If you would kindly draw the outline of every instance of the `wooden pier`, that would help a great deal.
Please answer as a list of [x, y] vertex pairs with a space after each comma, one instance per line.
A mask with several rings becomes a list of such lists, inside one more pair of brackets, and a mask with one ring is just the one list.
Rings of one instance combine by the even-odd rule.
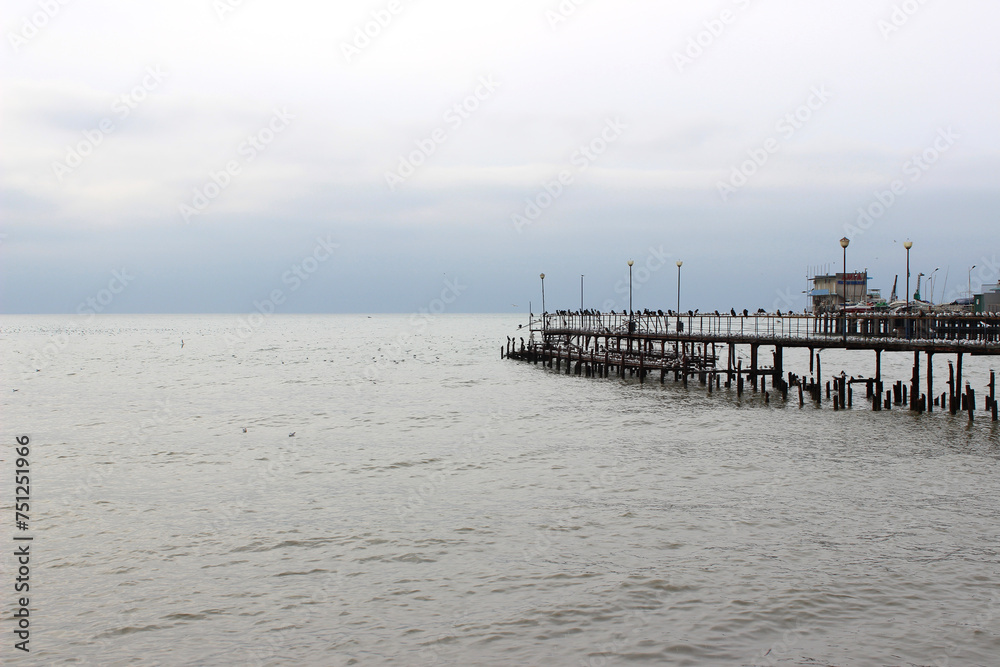
[[[903, 405], [916, 412], [933, 412], [935, 408], [968, 414], [973, 420], [976, 409], [975, 389], [962, 378], [963, 356], [1000, 355], [1000, 315], [955, 313], [905, 314], [873, 313], [809, 315], [758, 313], [703, 314], [667, 312], [601, 313], [590, 311], [560, 311], [530, 318], [529, 340], [509, 338], [500, 356], [590, 377], [636, 377], [641, 384], [651, 376], [663, 383], [668, 376], [686, 385], [696, 380], [709, 391], [735, 387], [738, 396], [747, 390], [761, 393], [768, 403], [773, 392], [786, 401], [794, 388], [801, 407], [807, 397], [818, 405], [831, 398], [835, 410], [854, 408], [854, 385], [864, 385], [865, 403], [876, 411]], [[874, 352], [874, 374], [870, 377], [833, 376], [824, 383], [821, 362], [823, 349], [848, 349]], [[913, 370], [909, 383], [898, 381], [888, 389], [882, 384], [882, 352], [912, 352]], [[784, 348], [808, 348], [810, 374], [802, 377], [783, 369]], [[955, 355], [954, 364], [949, 360], [948, 392], [935, 394], [932, 359], [935, 354]], [[984, 411], [997, 422], [994, 374], [991, 370]], [[738, 346], [749, 347], [749, 364], [745, 367], [737, 352]], [[921, 378], [921, 353], [927, 360], [926, 378]]]

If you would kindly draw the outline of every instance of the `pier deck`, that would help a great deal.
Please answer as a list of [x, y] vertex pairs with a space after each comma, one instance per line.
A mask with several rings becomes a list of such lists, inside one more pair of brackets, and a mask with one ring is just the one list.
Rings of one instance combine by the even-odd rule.
[[[710, 389], [720, 388], [723, 376], [729, 388], [735, 383], [740, 395], [746, 378], [754, 391], [766, 392], [766, 377], [786, 401], [790, 387], [799, 387], [800, 406], [805, 391], [819, 404], [823, 399], [820, 352], [827, 349], [866, 350], [875, 352], [875, 374], [870, 378], [835, 376], [825, 384], [828, 399], [833, 383], [835, 409], [853, 406], [852, 386], [860, 382], [866, 385], [866, 396], [875, 411], [906, 403], [914, 411], [933, 411], [934, 407], [968, 411], [972, 419], [975, 407], [975, 391], [962, 385], [962, 355], [1000, 355], [1000, 314], [933, 313], [848, 313], [816, 315], [755, 313], [720, 314], [644, 312], [634, 314], [560, 311], [530, 319], [529, 340], [509, 338], [501, 356], [538, 363], [589, 376], [636, 376], [643, 383], [649, 373], [659, 371], [661, 383], [669, 372], [685, 384], [694, 377]], [[913, 352], [913, 373], [908, 387], [899, 381], [883, 400], [881, 352]], [[949, 362], [949, 392], [935, 397], [931, 361], [934, 354], [956, 354], [955, 367]], [[787, 347], [809, 348], [809, 379], [783, 371], [783, 349]], [[984, 408], [996, 422], [995, 376], [992, 371]], [[773, 347], [772, 365], [760, 365], [759, 354], [761, 346]], [[920, 354], [927, 357], [926, 393], [921, 394]], [[750, 365], [745, 369], [736, 353], [737, 346], [749, 346]], [[720, 369], [717, 348], [726, 348], [726, 366]]]

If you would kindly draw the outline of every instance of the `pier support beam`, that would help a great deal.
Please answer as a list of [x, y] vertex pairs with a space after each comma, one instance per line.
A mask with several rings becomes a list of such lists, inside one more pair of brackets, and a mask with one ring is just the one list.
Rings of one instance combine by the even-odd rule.
[[933, 361], [932, 363], [933, 352], [926, 352], [927, 370], [927, 389], [926, 393], [927, 399], [926, 407], [928, 413], [933, 412], [933, 399], [934, 395], [933, 386]]
[[963, 358], [963, 352], [957, 352], [956, 375], [956, 382], [955, 386], [956, 398], [956, 402], [960, 402], [962, 393], [962, 386], [963, 388], [962, 380]]
[[919, 394], [920, 384], [920, 355], [918, 351], [914, 351], [914, 362], [912, 374], [910, 393], [910, 411], [918, 411]]

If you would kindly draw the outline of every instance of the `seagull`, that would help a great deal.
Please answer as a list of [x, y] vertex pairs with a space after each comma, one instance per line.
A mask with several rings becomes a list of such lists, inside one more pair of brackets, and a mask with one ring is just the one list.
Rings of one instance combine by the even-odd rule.
[[291, 432], [288, 437], [293, 437], [295, 436], [295, 432]]

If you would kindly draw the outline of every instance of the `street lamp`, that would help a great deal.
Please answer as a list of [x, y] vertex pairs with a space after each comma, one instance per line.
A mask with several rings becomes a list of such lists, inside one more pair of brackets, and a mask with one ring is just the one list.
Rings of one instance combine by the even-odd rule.
[[969, 270], [968, 274], [969, 276], [968, 288], [969, 292], [969, 298], [972, 300], [973, 296], [971, 288], [971, 274], [972, 270], [976, 268], [976, 265], [973, 265]]
[[910, 295], [909, 290], [910, 264], [909, 260], [910, 252], [909, 252], [913, 245], [912, 241], [907, 241], [903, 244], [906, 251], [906, 302], [907, 310], [909, 310]]
[[545, 299], [544, 284], [545, 274], [540, 272], [541, 287], [542, 303], [542, 307], [543, 313], [542, 312], [543, 325], [543, 329], [545, 326]]
[[632, 269], [634, 262], [630, 259], [627, 263], [629, 267], [629, 308], [630, 320], [631, 322], [632, 306]]
[[683, 262], [682, 260], [677, 260], [676, 265], [678, 269], [677, 299], [677, 306], [678, 318], [680, 311], [680, 305], [681, 283], [681, 269]]
[[847, 237], [843, 237], [840, 241], [840, 244], [843, 250], [843, 272], [844, 298], [843, 338], [846, 344], [847, 330], [847, 282], [846, 259], [846, 250], [849, 245], [850, 241]]
[[929, 301], [933, 304], [934, 300], [934, 295], [936, 288], [936, 280], [935, 276], [937, 271], [940, 269], [937, 266], [928, 277], [928, 279], [924, 284], [929, 285], [930, 295]]

